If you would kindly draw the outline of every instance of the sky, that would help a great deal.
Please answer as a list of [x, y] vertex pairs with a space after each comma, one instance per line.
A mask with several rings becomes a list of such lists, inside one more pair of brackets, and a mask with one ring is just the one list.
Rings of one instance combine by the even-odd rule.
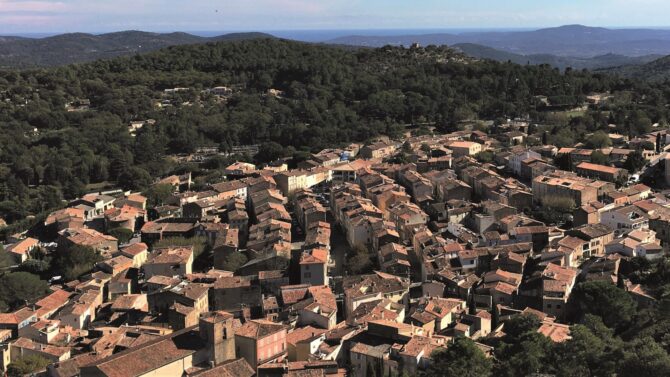
[[234, 31], [392, 29], [537, 28], [573, 24], [613, 27], [670, 27], [670, 0], [222, 0], [0, 0], [0, 35], [36, 33], [87, 32], [103, 32], [127, 30], [163, 31]]

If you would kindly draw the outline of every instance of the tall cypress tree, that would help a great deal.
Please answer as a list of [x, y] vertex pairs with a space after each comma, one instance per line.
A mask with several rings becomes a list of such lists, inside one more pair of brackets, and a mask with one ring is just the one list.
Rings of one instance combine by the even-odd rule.
[[476, 305], [473, 292], [471, 292], [469, 297], [468, 304], [468, 313], [471, 315], [475, 315], [476, 313]]
[[498, 305], [496, 304], [494, 304], [492, 310], [492, 329], [496, 329], [499, 324], [499, 318], [500, 314], [499, 312]]

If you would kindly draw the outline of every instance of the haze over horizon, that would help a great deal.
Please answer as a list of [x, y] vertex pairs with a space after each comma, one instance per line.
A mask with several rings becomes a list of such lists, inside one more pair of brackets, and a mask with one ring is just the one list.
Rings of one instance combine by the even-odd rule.
[[0, 35], [78, 32], [100, 33], [127, 30], [137, 30], [161, 32], [176, 31], [198, 31], [202, 32], [237, 31], [395, 30], [533, 29], [571, 24], [621, 28], [668, 28], [666, 15], [670, 13], [670, 3], [663, 0], [593, 0], [589, 1], [567, 0], [551, 4], [552, 12], [546, 12], [547, 3], [528, 0], [511, 0], [503, 4], [495, 0], [479, 0], [468, 2], [452, 0], [425, 0], [419, 4], [396, 0], [258, 0], [225, 2], [208, 0], [193, 0], [181, 3], [167, 0], [101, 0], [97, 1], [77, 0], [0, 0]]

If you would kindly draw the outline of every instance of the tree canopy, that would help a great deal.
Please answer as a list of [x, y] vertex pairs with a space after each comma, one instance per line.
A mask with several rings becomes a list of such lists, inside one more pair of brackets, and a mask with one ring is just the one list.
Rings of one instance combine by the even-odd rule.
[[440, 348], [431, 355], [432, 363], [424, 375], [427, 377], [435, 377], [439, 376], [446, 377], [487, 377], [492, 375], [492, 371], [493, 363], [477, 346], [471, 339], [463, 337], [458, 337], [445, 348]]
[[48, 287], [47, 283], [39, 278], [39, 276], [26, 272], [12, 272], [0, 276], [0, 306], [4, 310], [18, 307], [34, 301], [42, 297], [48, 292]]
[[[202, 147], [219, 147], [224, 153], [243, 145], [261, 145], [257, 162], [266, 162], [302, 151], [313, 151], [353, 141], [362, 142], [381, 135], [398, 137], [407, 125], [422, 123], [417, 132], [429, 132], [426, 123], [441, 131], [454, 130], [463, 119], [499, 119], [530, 115], [534, 121], [553, 125], [546, 139], [562, 147], [592, 132], [595, 145], [610, 122], [616, 124], [618, 132], [636, 135], [650, 129], [652, 123], [667, 119], [670, 109], [657, 105], [670, 98], [667, 87], [574, 70], [561, 72], [546, 65], [520, 65], [487, 61], [474, 61], [446, 47], [429, 46], [413, 50], [392, 46], [376, 49], [350, 49], [280, 40], [260, 39], [244, 41], [178, 46], [146, 54], [49, 69], [0, 72], [0, 216], [12, 224], [23, 220], [29, 214], [38, 214], [58, 207], [93, 187], [111, 185], [134, 190], [146, 190], [156, 177], [174, 173], [179, 166], [166, 156], [193, 152]], [[553, 115], [536, 96], [548, 96], [550, 105], [581, 104], [589, 93], [609, 91], [625, 99], [571, 119]], [[232, 94], [222, 100], [206, 89], [223, 85], [232, 88]], [[129, 121], [156, 120], [131, 134], [128, 130]], [[217, 176], [211, 172], [195, 168], [195, 179]], [[182, 91], [165, 92], [174, 87], [188, 88]], [[163, 191], [156, 193], [155, 201], [165, 197]], [[89, 107], [78, 107], [88, 99]]]

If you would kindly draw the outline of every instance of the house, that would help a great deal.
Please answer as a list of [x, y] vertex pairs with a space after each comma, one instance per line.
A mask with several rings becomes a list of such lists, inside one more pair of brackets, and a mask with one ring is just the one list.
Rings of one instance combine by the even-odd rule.
[[181, 276], [192, 273], [193, 260], [194, 258], [192, 245], [187, 247], [171, 247], [154, 250], [149, 258], [143, 267], [146, 279], [149, 279], [153, 276], [157, 275], [168, 276], [168, 277], [177, 275]]
[[235, 197], [241, 198], [246, 201], [248, 192], [247, 193], [248, 187], [243, 181], [239, 180], [234, 180], [230, 181], [227, 181], [211, 185], [212, 189], [218, 193], [217, 198], [221, 200], [229, 199]]
[[389, 157], [394, 154], [397, 149], [395, 145], [383, 142], [372, 143], [361, 148], [358, 154], [363, 158], [368, 159], [380, 159], [384, 158]]
[[407, 280], [397, 276], [379, 272], [374, 274], [346, 277], [343, 283], [344, 287], [345, 310], [348, 317], [359, 305], [368, 302], [383, 299], [387, 299], [393, 302], [407, 304], [409, 289], [409, 284]]
[[491, 333], [492, 329], [492, 318], [490, 313], [484, 310], [479, 310], [474, 314], [464, 313], [454, 327], [454, 335], [459, 336], [468, 337], [472, 339], [477, 339], [481, 337], [485, 337]]
[[121, 207], [112, 208], [104, 212], [105, 225], [105, 229], [109, 230], [121, 228], [134, 232], [140, 228], [147, 219], [146, 211], [130, 205], [124, 205]]
[[446, 202], [450, 200], [457, 200], [470, 201], [472, 196], [473, 190], [471, 186], [462, 181], [455, 179], [450, 179], [437, 184], [436, 189], [437, 195], [437, 199]]
[[192, 184], [192, 176], [190, 172], [180, 175], [173, 175], [159, 180], [153, 185], [168, 185], [172, 186], [175, 190], [189, 190]]
[[325, 334], [327, 330], [317, 328], [310, 326], [297, 328], [287, 334], [286, 338], [287, 348], [287, 358], [289, 362], [296, 361], [307, 361], [311, 355], [313, 355], [317, 353], [321, 344], [325, 341]]
[[469, 141], [454, 141], [446, 146], [453, 151], [453, 157], [455, 158], [463, 156], [474, 156], [482, 151], [482, 146], [481, 144]]
[[546, 176], [542, 175], [534, 179], [532, 185], [533, 200], [537, 203], [543, 203], [548, 198], [559, 198], [572, 199], [576, 206], [581, 206], [598, 200], [598, 188], [591, 184], [592, 182], [583, 178], [559, 177]]
[[23, 263], [31, 257], [30, 253], [39, 247], [39, 241], [34, 238], [28, 237], [9, 246], [5, 249], [13, 259], [14, 263], [19, 264]]
[[318, 222], [325, 222], [327, 212], [325, 208], [313, 195], [309, 190], [305, 192], [298, 192], [296, 195], [296, 199], [294, 203], [294, 211], [299, 223], [304, 231], [312, 225]]
[[253, 309], [261, 306], [262, 302], [262, 297], [261, 288], [258, 281], [252, 276], [236, 276], [232, 277], [224, 277], [217, 279], [211, 289], [214, 302], [214, 308], [218, 310], [225, 310], [229, 312], [237, 312], [245, 308]]
[[254, 164], [243, 162], [238, 161], [228, 166], [224, 169], [224, 173], [226, 176], [239, 177], [244, 176], [253, 172], [258, 168]]
[[14, 337], [18, 336], [20, 330], [26, 326], [37, 321], [38, 319], [38, 313], [30, 308], [25, 307], [15, 311], [11, 313], [0, 313], [0, 329], [11, 330]]
[[619, 207], [601, 213], [601, 224], [607, 225], [610, 228], [620, 232], [636, 229], [644, 229], [649, 227], [649, 216], [637, 206], [631, 205]]
[[197, 319], [199, 315], [209, 310], [209, 285], [201, 283], [194, 283], [187, 281], [183, 281], [178, 284], [158, 291], [149, 293], [147, 296], [149, 309], [155, 313], [165, 314], [174, 310], [173, 306], [177, 303], [184, 307], [192, 309], [196, 313], [193, 317], [196, 319], [195, 323], [185, 326], [177, 326], [177, 328], [185, 328], [197, 324]]
[[60, 289], [56, 289], [50, 294], [35, 302], [35, 306], [37, 309], [36, 314], [38, 319], [45, 319], [50, 318], [59, 310], [69, 303], [70, 297], [74, 294], [65, 290]]
[[523, 274], [525, 265], [526, 265], [527, 257], [523, 255], [511, 252], [505, 252], [497, 254], [494, 258], [491, 262], [491, 269], [499, 269], [510, 272], [518, 274]]
[[[314, 326], [325, 329], [334, 329], [337, 325], [337, 306], [336, 297], [330, 287], [326, 286], [311, 286], [307, 288], [307, 298], [292, 305], [290, 310], [297, 310], [298, 316], [297, 324], [301, 326], [307, 325]], [[285, 303], [282, 296], [282, 301]]]
[[56, 320], [41, 319], [36, 322], [32, 323], [28, 326], [23, 327], [19, 332], [19, 336], [22, 338], [27, 338], [38, 343], [46, 344], [55, 343], [54, 341], [59, 334], [60, 321]]
[[411, 265], [409, 261], [408, 248], [395, 242], [392, 242], [385, 244], [378, 249], [378, 261], [383, 272], [400, 276], [406, 276], [410, 271]]
[[346, 319], [346, 324], [353, 327], [364, 326], [366, 325], [371, 321], [383, 319], [402, 323], [405, 321], [406, 309], [404, 304], [391, 301], [387, 299], [383, 299], [366, 302], [358, 306]]
[[420, 207], [413, 203], [400, 203], [388, 209], [387, 213], [389, 220], [395, 224], [395, 227], [401, 237], [401, 240], [410, 240], [413, 234], [412, 228], [424, 226], [428, 223], [428, 216]]
[[250, 320], [235, 331], [235, 344], [237, 356], [245, 359], [253, 369], [264, 364], [283, 361], [287, 355], [287, 348], [286, 344], [287, 332], [286, 326], [272, 322], [263, 320]]
[[536, 159], [541, 160], [542, 156], [537, 152], [528, 149], [528, 150], [521, 149], [514, 152], [510, 155], [508, 160], [507, 167], [517, 176], [521, 175], [522, 167], [522, 162], [528, 159]]
[[130, 193], [120, 198], [117, 198], [114, 202], [115, 207], [120, 208], [124, 206], [128, 206], [136, 208], [140, 210], [146, 210], [147, 198], [139, 193]]
[[415, 335], [405, 344], [398, 343], [394, 344], [390, 351], [390, 358], [398, 360], [403, 373], [409, 375], [420, 375], [419, 371], [424, 371], [432, 364], [432, 353], [439, 349], [448, 347], [448, 338], [440, 336], [429, 336]]
[[593, 256], [601, 256], [605, 254], [605, 246], [614, 239], [614, 232], [611, 227], [603, 223], [597, 224], [588, 224], [577, 227], [567, 232], [568, 235], [576, 237], [585, 241], [586, 243], [582, 245], [582, 250], [585, 258]]
[[246, 245], [248, 249], [256, 251], [261, 251], [272, 245], [282, 242], [291, 243], [291, 224], [286, 222], [274, 219], [267, 219], [260, 223], [252, 225], [249, 230], [249, 238]]
[[628, 174], [626, 170], [618, 168], [595, 164], [587, 162], [582, 162], [576, 166], [576, 173], [584, 177], [597, 179], [610, 182], [625, 182]]
[[575, 284], [577, 276], [577, 271], [568, 267], [562, 267], [552, 263], [549, 263], [542, 273], [542, 311], [557, 318], [564, 318], [566, 311], [566, 306], [571, 292]]
[[247, 363], [245, 359], [240, 358], [233, 360], [227, 360], [209, 369], [193, 374], [193, 376], [202, 377], [254, 377], [256, 374], [254, 369]]
[[477, 288], [476, 292], [480, 294], [491, 296], [491, 300], [493, 304], [503, 304], [508, 306], [512, 305], [517, 294], [522, 279], [522, 275], [498, 269], [499, 270], [490, 271], [484, 274], [482, 278], [482, 285]]
[[11, 353], [12, 362], [28, 356], [38, 356], [46, 359], [52, 362], [57, 362], [69, 359], [71, 354], [70, 347], [64, 347], [45, 344], [37, 342], [23, 337], [18, 339], [10, 345], [11, 349], [10, 355]]
[[324, 167], [307, 170], [295, 170], [284, 172], [280, 172], [273, 177], [278, 187], [284, 196], [290, 197], [297, 191], [313, 187], [323, 182], [332, 180], [332, 171]]
[[302, 252], [299, 263], [300, 267], [300, 280], [301, 284], [308, 284], [314, 286], [329, 285], [328, 276], [328, 271], [329, 253], [327, 249], [316, 248], [306, 252]]
[[206, 198], [194, 202], [186, 203], [182, 206], [182, 214], [184, 218], [201, 220], [207, 218], [218, 217], [223, 210], [226, 203], [226, 199]]
[[576, 226], [599, 223], [601, 211], [604, 207], [603, 203], [598, 202], [594, 202], [589, 204], [583, 205], [575, 209], [573, 213], [573, 224]]
[[390, 375], [391, 371], [387, 360], [390, 353], [392, 344], [381, 342], [376, 342], [372, 344], [368, 344], [361, 342], [352, 342], [349, 351], [349, 358], [351, 361], [351, 375], [357, 377], [363, 377], [368, 376], [370, 370], [375, 370], [375, 375]]
[[399, 175], [399, 182], [408, 189], [409, 192], [417, 203], [422, 203], [431, 200], [434, 190], [433, 186], [429, 179], [428, 179], [417, 172], [412, 170], [407, 170]]
[[70, 228], [60, 231], [58, 240], [59, 246], [79, 246], [90, 247], [104, 255], [110, 255], [118, 251], [118, 240], [112, 236], [101, 233], [93, 229], [86, 228], [73, 229]]
[[[591, 255], [591, 250], [590, 241], [579, 237], [567, 236], [559, 240], [558, 239], [556, 250], [562, 258], [559, 264], [568, 267], [577, 267], [584, 258], [589, 258]], [[597, 241], [594, 244], [594, 248], [598, 248]]]
[[85, 216], [86, 220], [93, 219], [91, 218], [102, 216], [104, 212], [114, 207], [114, 203], [116, 198], [109, 195], [94, 193], [84, 195], [82, 198], [77, 199], [70, 203], [69, 207], [82, 208], [85, 210]]
[[466, 302], [459, 299], [435, 297], [430, 297], [426, 298], [421, 298], [417, 304], [412, 306], [408, 320], [412, 324], [429, 329], [431, 333], [438, 333], [446, 329], [455, 322], [458, 315], [466, 310]]
[[70, 207], [52, 212], [46, 219], [44, 223], [45, 227], [55, 227], [57, 231], [60, 231], [67, 228], [79, 228], [83, 227], [86, 220], [85, 210], [82, 208], [75, 208]]
[[148, 313], [149, 309], [147, 295], [145, 294], [125, 294], [117, 297], [113, 302], [111, 308], [112, 312], [119, 312], [124, 313], [135, 312], [133, 311], [139, 312]]
[[110, 274], [112, 277], [128, 269], [133, 267], [133, 261], [134, 260], [122, 255], [114, 257], [97, 263], [96, 266], [100, 270]]
[[97, 308], [102, 304], [102, 292], [98, 292], [91, 290], [81, 294], [72, 300], [73, 301], [59, 312], [57, 317], [63, 325], [70, 326], [75, 329], [86, 329], [89, 324], [95, 320]]
[[188, 238], [193, 236], [197, 227], [197, 221], [184, 219], [161, 219], [163, 220], [151, 221], [144, 224], [141, 229], [141, 238], [143, 243], [150, 244], [165, 238], [180, 237]]
[[547, 320], [543, 320], [537, 332], [545, 336], [555, 343], [561, 343], [567, 341], [571, 339], [570, 332], [570, 326], [568, 325], [562, 324]]
[[[257, 376], [260, 377], [283, 377], [309, 375], [315, 375], [327, 377], [342, 377], [346, 376], [346, 369], [338, 367], [338, 362], [328, 356], [326, 359], [313, 361], [300, 361], [284, 363], [275, 363], [259, 366]], [[338, 352], [341, 347], [334, 347]], [[326, 348], [327, 350], [332, 348]]]
[[330, 241], [331, 235], [331, 227], [330, 223], [326, 222], [319, 222], [314, 224], [313, 224], [307, 229], [305, 237], [305, 241], [303, 245], [303, 250], [309, 250], [315, 248], [323, 248], [329, 250], [331, 245]]
[[549, 242], [549, 237], [550, 229], [542, 224], [538, 226], [520, 226], [513, 229], [510, 232], [518, 242], [533, 242], [533, 249], [535, 252], [539, 252], [545, 248]]
[[136, 268], [140, 268], [147, 260], [149, 255], [148, 248], [147, 244], [140, 242], [126, 246], [122, 248], [119, 252], [119, 254], [128, 258], [132, 259], [132, 267]]

